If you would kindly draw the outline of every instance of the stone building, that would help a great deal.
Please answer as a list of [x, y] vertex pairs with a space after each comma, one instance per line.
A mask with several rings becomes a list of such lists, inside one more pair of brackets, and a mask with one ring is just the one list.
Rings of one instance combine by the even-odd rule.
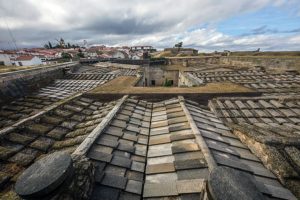
[[[19, 83], [25, 80], [27, 75], [15, 72], [13, 77], [6, 78], [0, 74], [1, 81], [8, 86], [1, 89], [2, 94], [14, 96], [10, 92], [16, 88], [23, 91], [23, 98], [16, 98], [12, 101], [1, 102], [0, 119], [0, 199], [155, 199], [201, 199], [208, 200], [272, 199], [295, 200], [300, 198], [300, 149], [300, 104], [299, 99], [300, 75], [287, 73], [270, 73], [263, 70], [237, 69], [215, 66], [211, 72], [212, 66], [189, 68], [189, 71], [175, 70], [173, 76], [178, 82], [180, 73], [184, 80], [180, 81], [183, 87], [157, 88], [167, 92], [161, 92], [155, 87], [136, 86], [145, 77], [151, 80], [155, 75], [146, 74], [147, 66], [131, 68], [109, 63], [87, 66], [81, 66], [74, 63], [66, 74], [53, 78], [52, 82], [34, 91], [27, 92], [21, 88]], [[164, 68], [159, 68], [155, 74], [166, 75]], [[28, 84], [35, 80], [31, 76], [26, 83]], [[44, 72], [40, 71], [33, 76], [41, 76]], [[65, 67], [56, 66], [59, 71]]]

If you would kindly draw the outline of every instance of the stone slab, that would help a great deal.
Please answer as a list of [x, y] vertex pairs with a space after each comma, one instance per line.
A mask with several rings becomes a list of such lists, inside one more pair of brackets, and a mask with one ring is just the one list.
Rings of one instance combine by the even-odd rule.
[[146, 174], [155, 174], [162, 173], [173, 172], [175, 171], [174, 164], [172, 163], [163, 163], [163, 164], [147, 165], [146, 170]]
[[127, 144], [121, 143], [118, 145], [118, 150], [125, 151], [125, 152], [134, 153], [135, 149], [135, 147]]
[[173, 154], [178, 153], [182, 153], [187, 152], [196, 151], [200, 150], [197, 144], [193, 143], [189, 143], [185, 144], [180, 144], [172, 145], [172, 150]]
[[217, 200], [230, 199], [234, 200], [247, 199], [264, 200], [262, 199], [266, 199], [256, 186], [255, 181], [248, 173], [242, 172], [231, 168], [225, 167], [216, 167], [211, 173], [209, 177], [208, 184], [209, 191], [213, 198]]
[[125, 191], [141, 195], [142, 191], [142, 189], [143, 183], [139, 181], [132, 180], [128, 180], [128, 181]]
[[207, 179], [209, 174], [209, 172], [207, 168], [202, 168], [200, 169], [195, 169], [181, 170], [177, 171], [178, 180], [182, 180], [197, 179]]
[[178, 170], [190, 169], [203, 168], [207, 167], [207, 165], [205, 160], [204, 158], [202, 159], [192, 159], [177, 161], [174, 162], [175, 169]]
[[177, 190], [179, 194], [194, 193], [199, 193], [203, 191], [204, 189], [205, 184], [205, 180], [203, 179], [193, 179], [191, 180], [182, 180], [176, 181], [176, 184]]
[[144, 173], [139, 172], [135, 171], [127, 170], [126, 175], [126, 177], [130, 180], [134, 180], [142, 182], [144, 178]]
[[91, 199], [94, 200], [105, 199], [114, 200], [118, 200], [120, 194], [120, 190], [118, 189], [105, 186], [101, 185], [95, 185], [94, 189], [93, 190], [93, 194], [92, 192]]
[[95, 151], [91, 151], [88, 153], [88, 157], [95, 160], [105, 162], [110, 162], [112, 158], [112, 155], [110, 154], [99, 152]]
[[111, 163], [111, 164], [122, 167], [129, 168], [131, 167], [131, 162], [133, 162], [129, 159], [124, 157], [117, 156], [115, 155], [112, 160]]
[[32, 165], [24, 171], [17, 181], [15, 186], [15, 190], [17, 194], [24, 198], [29, 198], [43, 196], [48, 194], [57, 188], [67, 177], [71, 173], [72, 169], [72, 160], [70, 155], [64, 152], [58, 152], [49, 155], [39, 160]]
[[125, 177], [114, 175], [107, 173], [105, 173], [105, 175], [103, 179], [102, 180], [101, 184], [115, 188], [121, 189], [125, 189], [127, 181], [127, 178]]
[[161, 184], [155, 183], [145, 183], [144, 187], [144, 191], [143, 196], [144, 198], [149, 197], [163, 197], [179, 195], [178, 194], [176, 186], [176, 183], [174, 182], [167, 182], [165, 183], [159, 183]]
[[132, 161], [131, 170], [135, 171], [144, 172], [145, 168], [145, 164], [140, 162]]

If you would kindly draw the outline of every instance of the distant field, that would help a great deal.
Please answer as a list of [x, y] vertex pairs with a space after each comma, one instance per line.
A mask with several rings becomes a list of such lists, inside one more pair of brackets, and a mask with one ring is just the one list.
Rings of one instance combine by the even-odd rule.
[[293, 56], [291, 57], [298, 56], [300, 57], [300, 51], [288, 51], [286, 52], [233, 52], [229, 55], [232, 56], [279, 56], [288, 57]]
[[[300, 51], [291, 51], [273, 52], [244, 52], [240, 51], [242, 52], [231, 52], [229, 56], [247, 56], [264, 57], [296, 57], [300, 57]], [[202, 56], [213, 56], [217, 54], [212, 53], [200, 53], [197, 55]]]
[[[273, 56], [280, 57], [300, 57], [300, 51], [283, 51], [281, 52], [232, 52], [231, 51], [230, 56], [245, 56], [270, 57], [275, 57]], [[179, 54], [172, 54], [171, 52], [167, 51], [164, 51], [160, 52], [155, 52], [157, 53], [153, 54], [153, 57], [157, 58], [162, 57], [197, 57], [212, 56], [219, 55], [221, 54], [209, 53], [205, 53], [199, 52], [198, 56], [190, 56]]]

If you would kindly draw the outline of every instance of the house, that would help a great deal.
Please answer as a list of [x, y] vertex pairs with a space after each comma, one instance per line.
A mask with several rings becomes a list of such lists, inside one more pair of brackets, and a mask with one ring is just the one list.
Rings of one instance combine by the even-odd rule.
[[30, 55], [22, 55], [18, 57], [15, 60], [14, 64], [17, 66], [28, 66], [37, 65], [41, 65], [43, 64], [41, 59], [39, 57]]
[[86, 57], [89, 57], [94, 58], [98, 56], [98, 52], [97, 54], [98, 50], [94, 48], [91, 48], [89, 49], [84, 53], [86, 53]]
[[153, 52], [157, 50], [155, 49], [151, 46], [132, 46], [131, 48], [130, 46], [130, 51], [133, 52], [138, 52], [136, 51], [143, 52]]
[[134, 52], [136, 53], [132, 53], [130, 56], [132, 60], [139, 60], [143, 59], [144, 54], [142, 53], [144, 52]]
[[4, 53], [0, 53], [0, 65], [11, 66], [12, 64], [10, 57], [10, 55]]
[[128, 57], [129, 57], [127, 53], [123, 51], [114, 51], [112, 55], [112, 58], [121, 59], [128, 59]]

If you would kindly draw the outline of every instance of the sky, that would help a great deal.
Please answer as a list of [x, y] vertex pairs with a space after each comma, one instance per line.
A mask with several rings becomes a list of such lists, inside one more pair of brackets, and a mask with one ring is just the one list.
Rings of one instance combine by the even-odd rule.
[[173, 46], [177, 43], [182, 41], [184, 47], [192, 47], [197, 49], [201, 52], [207, 52], [228, 50], [235, 51], [255, 50], [259, 48], [264, 51], [291, 51], [300, 50], [300, 0], [108, 0], [0, 0], [0, 49], [14, 49], [14, 40], [17, 48], [32, 47], [41, 47], [49, 41], [55, 44], [57, 39], [62, 38], [71, 43], [82, 45], [84, 39], [90, 44], [101, 44], [112, 46], [151, 45], [159, 49]]

